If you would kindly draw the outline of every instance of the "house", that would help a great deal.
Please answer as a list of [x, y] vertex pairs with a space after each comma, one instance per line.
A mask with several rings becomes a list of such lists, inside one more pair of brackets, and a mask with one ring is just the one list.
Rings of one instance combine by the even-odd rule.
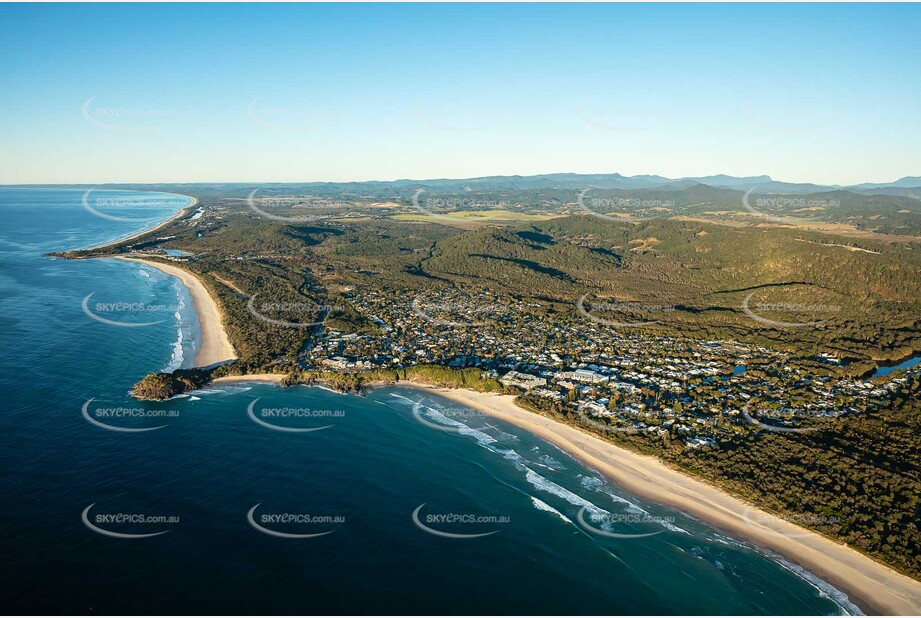
[[514, 386], [525, 389], [529, 389], [547, 385], [547, 380], [543, 378], [529, 374], [523, 373], [516, 371], [510, 371], [500, 378], [500, 382], [507, 386]]

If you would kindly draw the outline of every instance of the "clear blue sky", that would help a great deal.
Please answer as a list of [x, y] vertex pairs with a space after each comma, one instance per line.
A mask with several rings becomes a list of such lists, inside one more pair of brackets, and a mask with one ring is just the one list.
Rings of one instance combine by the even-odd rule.
[[85, 182], [305, 181], [451, 177], [558, 172], [656, 173], [672, 177], [711, 174], [769, 174], [780, 180], [845, 184], [921, 174], [921, 6], [917, 5], [299, 5], [6, 5], [0, 7], [0, 183]]

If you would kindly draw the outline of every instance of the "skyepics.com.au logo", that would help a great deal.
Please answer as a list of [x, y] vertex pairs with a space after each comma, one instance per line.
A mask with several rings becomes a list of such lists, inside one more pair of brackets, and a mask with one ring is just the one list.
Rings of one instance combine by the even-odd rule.
[[171, 530], [163, 527], [176, 526], [179, 522], [179, 515], [150, 515], [142, 513], [132, 512], [97, 513], [91, 516], [90, 511], [95, 506], [93, 502], [82, 511], [81, 520], [85, 527], [98, 534], [112, 538], [125, 539], [143, 539], [163, 535]]
[[798, 427], [792, 426], [797, 420], [808, 417], [804, 410], [787, 407], [766, 407], [756, 408], [749, 403], [740, 410], [743, 417], [751, 424], [761, 429], [776, 433], [799, 434], [817, 431], [819, 427]]
[[148, 223], [161, 218], [166, 210], [177, 208], [177, 198], [173, 196], [151, 194], [142, 192], [135, 192], [108, 190], [102, 190], [94, 188], [85, 191], [81, 199], [81, 203], [84, 209], [95, 216], [112, 221], [134, 223]]
[[247, 303], [247, 308], [250, 314], [267, 323], [277, 326], [292, 328], [299, 328], [312, 327], [321, 325], [329, 314], [345, 311], [344, 306], [319, 304], [309, 301], [274, 301], [266, 300], [257, 304], [256, 299], [259, 294], [252, 294]]
[[273, 193], [271, 189], [256, 188], [248, 196], [246, 201], [250, 209], [262, 217], [275, 221], [298, 224], [308, 224], [325, 219], [348, 216], [352, 212], [348, 202], [313, 196], [303, 196], [281, 195]]
[[[261, 398], [257, 398], [250, 403], [247, 408], [247, 415], [255, 423], [263, 427], [277, 431], [291, 433], [311, 433], [331, 428], [336, 424], [327, 422], [331, 419], [340, 420], [345, 417], [345, 410], [335, 410], [300, 407], [282, 407], [256, 406]], [[318, 425], [319, 421], [327, 424]]]
[[762, 532], [766, 531], [774, 535], [790, 538], [799, 538], [815, 536], [819, 533], [809, 531], [804, 528], [824, 528], [830, 526], [838, 527], [841, 523], [840, 517], [813, 513], [770, 513], [748, 506], [742, 514], [743, 519], [748, 526]]
[[[508, 204], [504, 200], [486, 199], [475, 196], [465, 196], [447, 195], [422, 197], [426, 189], [420, 188], [413, 194], [412, 201], [413, 208], [427, 218], [444, 222], [458, 223], [464, 220], [462, 215], [464, 211], [475, 212], [507, 208]], [[452, 216], [450, 213], [459, 213]]]
[[[817, 198], [782, 195], [751, 197], [754, 189], [750, 189], [742, 196], [742, 204], [747, 211], [763, 219], [778, 223], [797, 224], [820, 222], [834, 209], [840, 207], [840, 201], [821, 198]], [[816, 214], [803, 215], [808, 212]]]
[[487, 298], [468, 295], [458, 292], [438, 297], [426, 297], [421, 294], [414, 297], [411, 306], [412, 313], [417, 317], [438, 326], [459, 327], [473, 327], [485, 325], [488, 320], [509, 317], [510, 309], [506, 306], [493, 302]]
[[91, 406], [96, 398], [91, 398], [84, 403], [81, 410], [83, 418], [92, 425], [110, 431], [124, 433], [140, 433], [154, 431], [164, 428], [169, 424], [131, 426], [132, 424], [145, 423], [167, 419], [175, 419], [180, 415], [178, 410], [151, 409], [139, 407], [116, 406], [112, 407], [98, 406]]
[[154, 325], [166, 321], [167, 317], [155, 320], [131, 321], [131, 318], [138, 318], [139, 316], [152, 317], [164, 315], [175, 315], [179, 310], [179, 305], [157, 304], [150, 304], [131, 300], [105, 301], [90, 302], [96, 292], [91, 292], [81, 301], [81, 307], [85, 315], [95, 321], [113, 326], [134, 328]]
[[338, 528], [345, 524], [345, 515], [320, 515], [303, 512], [263, 512], [257, 516], [256, 512], [262, 503], [258, 503], [247, 511], [246, 519], [250, 526], [261, 533], [278, 538], [298, 540], [322, 537], [336, 532]]
[[676, 204], [675, 200], [656, 198], [649, 199], [625, 197], [587, 197], [588, 192], [598, 189], [593, 187], [582, 190], [577, 197], [577, 204], [579, 208], [589, 215], [602, 219], [615, 222], [638, 222], [647, 221], [669, 215], [675, 208]]
[[631, 301], [620, 301], [609, 299], [597, 298], [587, 292], [579, 298], [576, 304], [576, 309], [580, 315], [595, 323], [616, 327], [641, 327], [658, 323], [676, 310], [676, 306], [669, 304], [660, 304]]
[[101, 103], [94, 97], [85, 101], [81, 107], [81, 114], [86, 121], [95, 126], [106, 130], [130, 132], [143, 131], [148, 131], [159, 128], [178, 115], [176, 110], [163, 107], [156, 107], [144, 105], [125, 105]]
[[[818, 327], [842, 311], [842, 306], [821, 300], [832, 297], [832, 293], [817, 286], [806, 284], [792, 284], [784, 286], [772, 286], [751, 292], [744, 297], [741, 306], [743, 313], [755, 322], [778, 328]], [[803, 301], [808, 298], [808, 302]]]
[[502, 515], [488, 515], [473, 513], [452, 512], [423, 514], [422, 510], [425, 506], [424, 502], [412, 512], [411, 518], [412, 522], [417, 528], [430, 535], [451, 539], [472, 539], [490, 536], [498, 533], [502, 529], [493, 529], [498, 526], [507, 525], [510, 521], [510, 517]]
[[650, 537], [660, 534], [665, 530], [659, 530], [648, 532], [616, 532], [614, 528], [626, 526], [650, 526], [654, 525], [663, 526], [673, 525], [676, 519], [670, 516], [662, 517], [643, 512], [639, 513], [612, 513], [587, 505], [581, 508], [577, 514], [577, 520], [584, 529], [593, 534], [604, 537], [618, 539], [633, 539]]
[[412, 409], [412, 417], [421, 424], [431, 428], [451, 433], [463, 433], [471, 430], [470, 423], [474, 422], [482, 424], [486, 422], [487, 417], [481, 412], [466, 407], [430, 407], [421, 402], [413, 402]]

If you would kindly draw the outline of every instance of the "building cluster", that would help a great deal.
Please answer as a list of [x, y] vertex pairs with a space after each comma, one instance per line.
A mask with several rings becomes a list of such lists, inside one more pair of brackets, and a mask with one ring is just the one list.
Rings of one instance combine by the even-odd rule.
[[425, 297], [352, 290], [349, 301], [374, 327], [355, 334], [326, 329], [303, 360], [306, 366], [358, 371], [376, 367], [400, 368], [418, 364], [437, 364], [453, 367], [477, 367], [487, 376], [572, 411], [603, 428], [683, 441], [687, 449], [712, 447], [743, 432], [764, 430], [764, 426], [799, 427], [820, 418], [862, 412], [885, 404], [918, 377], [911, 374], [879, 384], [863, 379], [844, 379], [813, 375], [779, 351], [727, 341], [702, 341], [646, 336], [592, 322], [579, 315], [548, 314], [541, 306], [487, 293], [472, 294], [450, 291]]

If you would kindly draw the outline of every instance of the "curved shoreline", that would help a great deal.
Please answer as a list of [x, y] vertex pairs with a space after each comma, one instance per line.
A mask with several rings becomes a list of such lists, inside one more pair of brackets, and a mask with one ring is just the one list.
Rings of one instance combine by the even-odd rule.
[[[517, 426], [557, 446], [585, 464], [597, 470], [615, 484], [640, 497], [678, 509], [736, 537], [773, 552], [809, 571], [848, 595], [851, 601], [869, 614], [909, 615], [921, 613], [921, 583], [888, 567], [857, 551], [743, 502], [722, 490], [686, 473], [670, 468], [653, 457], [635, 453], [565, 424], [518, 407], [513, 396], [492, 394], [463, 389], [446, 389], [406, 382], [392, 384], [428, 391]], [[141, 262], [178, 278], [189, 290], [201, 327], [201, 342], [196, 354], [196, 365], [202, 368], [237, 358], [224, 329], [220, 309], [199, 278], [188, 270], [153, 260], [127, 256], [104, 256]], [[254, 374], [217, 378], [212, 383], [280, 383], [286, 376], [282, 374]], [[154, 231], [181, 217], [198, 203], [194, 197], [193, 202], [173, 216], [154, 227], [96, 248], [112, 246]]]
[[154, 192], [169, 195], [174, 195], [189, 198], [191, 201], [188, 205], [184, 206], [171, 216], [152, 227], [144, 229], [121, 238], [98, 245], [79, 249], [81, 251], [90, 251], [108, 248], [134, 239], [149, 233], [152, 233], [181, 218], [188, 215], [190, 210], [196, 207], [199, 203], [198, 198], [182, 194], [163, 192]]
[[870, 615], [921, 615], [921, 582], [900, 573], [851, 548], [748, 504], [724, 491], [686, 473], [670, 468], [652, 456], [638, 454], [556, 420], [525, 410], [514, 403], [514, 396], [480, 392], [464, 389], [445, 389], [409, 383], [399, 384], [441, 396], [519, 427], [553, 444], [602, 474], [610, 481], [637, 496], [677, 509], [738, 538], [775, 553], [805, 569], [846, 594], [851, 602]]
[[[654, 457], [633, 452], [566, 424], [519, 407], [514, 396], [460, 389], [429, 386], [413, 382], [375, 383], [370, 388], [404, 386], [440, 396], [516, 426], [554, 445], [601, 474], [612, 483], [641, 498], [676, 509], [734, 537], [774, 554], [802, 568], [847, 595], [849, 601], [869, 615], [921, 615], [921, 582], [900, 573], [856, 550], [747, 503], [723, 490], [689, 474], [669, 467]], [[282, 374], [254, 374], [217, 378], [211, 383], [281, 383], [286, 376]]]
[[[126, 255], [105, 255], [96, 257], [105, 258], [109, 257], [126, 261], [141, 262], [179, 279], [189, 292], [199, 324], [200, 339], [196, 350], [195, 367], [207, 367], [223, 363], [237, 358], [236, 354], [223, 326], [222, 312], [214, 299], [197, 276], [185, 269], [148, 259]], [[187, 198], [191, 201], [171, 216], [152, 227], [146, 228], [124, 237], [95, 246], [80, 249], [80, 251], [93, 251], [113, 247], [148, 234], [153, 233], [186, 216], [199, 204], [198, 198], [184, 194], [156, 191], [162, 194]]]
[[134, 262], [140, 262], [177, 278], [189, 291], [200, 326], [200, 341], [196, 351], [195, 366], [200, 368], [220, 364], [238, 358], [223, 326], [223, 315], [220, 308], [197, 276], [189, 271], [176, 266], [148, 259], [129, 256], [111, 256], [116, 259]]

